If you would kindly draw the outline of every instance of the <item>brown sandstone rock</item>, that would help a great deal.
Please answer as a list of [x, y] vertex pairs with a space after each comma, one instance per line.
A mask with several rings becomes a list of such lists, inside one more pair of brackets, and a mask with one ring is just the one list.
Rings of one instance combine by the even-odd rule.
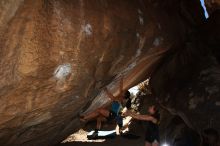
[[160, 60], [170, 48], [175, 48], [182, 44], [193, 30], [204, 22], [204, 18], [199, 0], [176, 1], [148, 0], [139, 1], [135, 0], [34, 0], [0, 0], [0, 105], [0, 145], [44, 146], [58, 143], [81, 126], [77, 115], [83, 110], [84, 111], [93, 100], [96, 97], [89, 111], [93, 110], [98, 107], [97, 103], [102, 106], [108, 99], [100, 94], [102, 87], [108, 86], [114, 94], [117, 94], [117, 80], [123, 75], [125, 79], [125, 88], [131, 87], [140, 81], [150, 76]]

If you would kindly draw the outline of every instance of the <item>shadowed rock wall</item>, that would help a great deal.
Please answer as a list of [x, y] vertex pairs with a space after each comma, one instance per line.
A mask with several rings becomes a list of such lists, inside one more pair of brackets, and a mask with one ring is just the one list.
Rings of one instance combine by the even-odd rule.
[[206, 22], [189, 35], [187, 40], [180, 46], [175, 51], [171, 51], [161, 62], [159, 66], [155, 71], [151, 77], [151, 86], [159, 101], [162, 106], [174, 115], [180, 116], [191, 129], [196, 131], [200, 134], [202, 134], [203, 130], [208, 128], [212, 128], [220, 132], [219, 120], [220, 116], [220, 101], [220, 79], [220, 57], [219, 53], [220, 39], [220, 30], [218, 26], [220, 25], [220, 14], [219, 7], [214, 7], [217, 9], [211, 13], [210, 12], [210, 16]]

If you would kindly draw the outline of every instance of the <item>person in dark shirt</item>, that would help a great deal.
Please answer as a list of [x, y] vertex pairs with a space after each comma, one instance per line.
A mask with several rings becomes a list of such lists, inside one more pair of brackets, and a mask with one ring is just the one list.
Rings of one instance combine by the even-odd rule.
[[158, 108], [154, 105], [150, 106], [149, 105], [148, 112], [150, 114], [143, 115], [137, 114], [130, 111], [128, 111], [122, 115], [126, 116], [130, 116], [135, 119], [145, 121], [146, 126], [145, 139], [145, 146], [159, 146], [159, 126], [160, 116]]

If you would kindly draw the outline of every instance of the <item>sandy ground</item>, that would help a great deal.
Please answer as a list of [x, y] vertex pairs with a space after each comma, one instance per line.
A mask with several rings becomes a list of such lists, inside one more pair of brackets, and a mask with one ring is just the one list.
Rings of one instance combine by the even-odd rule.
[[[135, 127], [134, 125], [133, 128], [134, 126], [133, 130], [130, 128], [131, 131], [129, 133], [133, 135], [133, 136], [130, 137], [126, 136], [116, 136], [115, 138], [109, 139], [90, 140], [87, 139], [87, 136], [88, 132], [86, 131], [91, 131], [90, 125], [91, 127], [95, 127], [94, 123], [89, 123], [90, 126], [84, 129], [85, 130], [81, 129], [77, 132], [71, 135], [59, 145], [57, 146], [144, 146], [144, 133], [143, 126], [142, 128], [138, 122]], [[115, 124], [109, 124], [105, 123], [107, 124], [103, 124], [103, 130], [112, 130], [115, 128]], [[130, 123], [131, 117], [126, 117], [123, 122], [123, 123], [127, 124]], [[139, 136], [137, 137], [133, 137], [135, 136]], [[133, 126], [128, 126], [130, 127], [132, 127]], [[131, 132], [132, 130], [133, 132]]]
[[58, 145], [60, 146], [144, 146], [144, 141], [140, 139], [136, 140], [131, 140], [119, 137], [117, 137], [114, 139], [107, 140], [103, 142], [69, 142]]
[[120, 136], [116, 136], [115, 138], [111, 139], [106, 139], [92, 140], [88, 140], [87, 137], [87, 132], [81, 129], [81, 130], [77, 131], [79, 132], [73, 134], [67, 138], [64, 142], [57, 146], [144, 146], [144, 140], [143, 136], [139, 133], [135, 133], [136, 136], [140, 136], [139, 138], [135, 137], [136, 138], [131, 138]]

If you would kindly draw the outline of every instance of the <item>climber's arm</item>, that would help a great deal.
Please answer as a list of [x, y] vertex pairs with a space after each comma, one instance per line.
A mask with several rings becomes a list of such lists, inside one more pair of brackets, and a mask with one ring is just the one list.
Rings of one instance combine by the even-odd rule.
[[109, 91], [105, 86], [104, 90], [107, 95], [111, 100], [115, 100], [115, 98], [111, 92], [109, 92]]
[[130, 116], [135, 119], [140, 120], [146, 121], [150, 121], [156, 124], [158, 122], [157, 119], [154, 118], [154, 117], [147, 115], [140, 115], [129, 111], [127, 112], [123, 115]]
[[123, 93], [124, 89], [123, 91], [123, 87], [124, 81], [123, 76], [120, 80], [120, 85], [119, 90], [120, 88], [120, 93]]

